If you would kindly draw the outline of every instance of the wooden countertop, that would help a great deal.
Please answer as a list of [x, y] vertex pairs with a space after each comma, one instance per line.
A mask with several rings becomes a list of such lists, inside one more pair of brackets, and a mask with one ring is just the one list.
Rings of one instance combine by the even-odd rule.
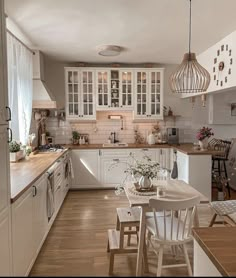
[[236, 276], [236, 227], [211, 227], [207, 228], [205, 227], [203, 228], [193, 228], [193, 235], [196, 240], [212, 262], [218, 270], [223, 276]]
[[173, 148], [179, 151], [188, 155], [210, 155], [219, 154], [219, 151], [209, 150], [204, 151], [198, 150], [194, 150], [193, 148], [193, 144], [189, 143], [185, 143], [178, 145], [158, 144], [153, 145], [143, 144], [135, 144], [131, 143], [126, 147], [105, 147], [104, 148], [102, 144], [96, 144], [76, 145], [71, 145], [73, 144], [68, 145], [64, 145], [66, 148], [82, 150], [85, 149], [120, 149], [139, 148]]
[[29, 160], [21, 160], [15, 163], [10, 163], [11, 193], [11, 201], [12, 203], [16, 201], [38, 178], [50, 168], [57, 159], [67, 152], [66, 148], [63, 152], [47, 153], [39, 153], [35, 155], [31, 155]]

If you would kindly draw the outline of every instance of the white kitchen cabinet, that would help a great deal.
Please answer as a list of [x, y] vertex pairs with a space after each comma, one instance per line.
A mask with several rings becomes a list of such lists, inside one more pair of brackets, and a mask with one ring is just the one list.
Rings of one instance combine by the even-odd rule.
[[39, 252], [43, 242], [46, 233], [48, 228], [47, 207], [47, 176], [44, 174], [33, 186], [33, 236], [34, 248], [34, 252], [38, 253]]
[[65, 70], [65, 81], [66, 103], [66, 111], [67, 119], [72, 120], [96, 120], [95, 101], [94, 78], [94, 70], [90, 69], [82, 69], [74, 67], [70, 68], [66, 67]]
[[101, 164], [101, 181], [102, 187], [114, 187], [120, 184], [122, 184], [127, 177], [127, 173], [125, 173], [125, 169], [126, 170], [128, 165], [127, 163], [129, 154], [129, 150], [127, 149], [117, 150], [111, 149], [113, 150], [101, 150], [100, 162]]
[[120, 108], [122, 108], [122, 110], [133, 110], [133, 70], [125, 69], [120, 69], [119, 72], [120, 90], [119, 100]]
[[12, 237], [13, 241], [13, 271], [14, 275], [21, 276], [28, 274], [39, 252], [48, 231], [47, 204], [46, 206], [47, 198], [47, 177], [45, 173], [17, 200], [13, 203], [12, 208], [12, 227], [13, 233]]
[[33, 213], [34, 215], [33, 208], [33, 189], [32, 187], [26, 191], [12, 206], [12, 229], [13, 251], [13, 276], [24, 276], [28, 274], [30, 270], [33, 258], [34, 250], [35, 246], [33, 236]]
[[99, 150], [97, 149], [95, 150], [72, 150], [71, 154], [72, 156], [72, 160], [74, 171], [74, 178], [72, 178], [72, 188], [92, 188], [101, 187], [100, 180], [100, 164], [99, 159], [100, 161]]
[[127, 110], [133, 110], [133, 70], [129, 69], [122, 69], [114, 68], [106, 69], [108, 68], [96, 69], [96, 84], [97, 106], [97, 110], [120, 110], [118, 111]]
[[9, 159], [8, 136], [8, 120], [10, 120], [10, 114], [7, 115], [8, 98], [7, 81], [7, 65], [6, 42], [6, 29], [5, 18], [4, 1], [0, 0], [0, 66], [0, 143], [0, 175], [1, 179], [0, 186], [0, 276], [12, 276], [12, 255], [11, 224], [11, 218], [10, 195]]
[[163, 77], [164, 73], [163, 69], [139, 69], [135, 71], [135, 89], [137, 93], [135, 95], [135, 102], [134, 119], [138, 120], [139, 119], [145, 120], [156, 119], [163, 119], [163, 85], [164, 79]]
[[177, 159], [178, 175], [178, 179], [184, 181], [192, 186], [198, 191], [208, 198], [209, 201], [211, 201], [211, 191], [212, 187], [211, 178], [211, 166], [212, 160], [211, 155], [190, 155], [177, 151]]
[[110, 85], [110, 71], [107, 69], [99, 69], [101, 70], [96, 70], [96, 88], [97, 104], [96, 109], [99, 110], [106, 110], [111, 107], [111, 97], [109, 85]]
[[212, 262], [205, 252], [195, 239], [194, 240], [194, 244], [193, 253], [194, 251], [193, 257], [194, 261], [193, 265], [194, 267], [193, 272], [193, 276], [196, 277], [221, 277], [223, 276]]
[[2, 125], [7, 124], [7, 120], [8, 120], [10, 116], [9, 113], [7, 116], [8, 104], [8, 100], [7, 79], [7, 67], [6, 42], [6, 28], [5, 19], [4, 6], [4, 2], [5, 1], [1, 0], [0, 7], [0, 50], [1, 48], [0, 57], [0, 125]]
[[12, 270], [12, 259], [11, 254], [12, 256], [11, 247], [11, 221], [10, 212], [8, 208], [7, 208], [3, 211], [1, 211], [0, 216], [0, 276], [11, 276]]

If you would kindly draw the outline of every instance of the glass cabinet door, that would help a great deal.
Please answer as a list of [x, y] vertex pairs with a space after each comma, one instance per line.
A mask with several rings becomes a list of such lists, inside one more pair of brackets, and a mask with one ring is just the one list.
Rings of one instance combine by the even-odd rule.
[[110, 105], [109, 88], [109, 72], [104, 70], [105, 71], [100, 70], [102, 71], [97, 71], [96, 79], [97, 86], [96, 91], [97, 89], [96, 95], [97, 93], [97, 106], [98, 110], [100, 108], [109, 107]]
[[133, 76], [132, 71], [123, 71], [123, 69], [120, 73], [120, 82], [121, 86], [120, 91], [121, 89], [120, 100], [120, 106], [124, 108], [131, 108], [132, 110], [133, 104]]
[[151, 78], [150, 76], [150, 112], [151, 116], [160, 115], [161, 111], [161, 72], [157, 71], [151, 71], [150, 74]]
[[77, 70], [67, 70], [66, 73], [67, 95], [68, 115], [71, 116], [77, 116], [81, 113], [80, 109], [79, 86], [79, 71]]
[[147, 107], [148, 101], [148, 94], [148, 73], [145, 71], [136, 71], [136, 113], [137, 117], [143, 118], [141, 117], [146, 117], [147, 112], [148, 105]]
[[116, 108], [120, 107], [120, 85], [119, 78], [120, 74], [119, 70], [111, 70], [110, 83], [110, 88], [111, 96], [110, 94], [111, 106], [112, 108]]
[[94, 90], [94, 72], [89, 70], [81, 70], [81, 97], [82, 113], [82, 117], [86, 118], [90, 118], [94, 117], [95, 113], [95, 109]]

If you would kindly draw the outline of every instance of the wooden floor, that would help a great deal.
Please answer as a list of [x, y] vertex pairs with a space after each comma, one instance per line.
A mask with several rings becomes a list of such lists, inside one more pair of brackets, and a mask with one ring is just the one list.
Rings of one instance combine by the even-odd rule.
[[[128, 207], [128, 202], [125, 195], [116, 196], [113, 190], [94, 190], [92, 191], [70, 191], [67, 196], [61, 209], [52, 227], [29, 276], [108, 276], [108, 272], [109, 254], [106, 250], [107, 244], [107, 229], [115, 227], [116, 217], [116, 207]], [[136, 260], [136, 254], [132, 254], [126, 255], [125, 254], [115, 256], [114, 272], [114, 276], [135, 276]], [[208, 205], [201, 205], [199, 209], [200, 226], [208, 226], [212, 213]], [[187, 272], [185, 268], [163, 270], [162, 276], [186, 276]], [[156, 270], [156, 258], [152, 251], [148, 253], [149, 261], [149, 271], [148, 276], [155, 276]], [[164, 263], [168, 261], [175, 261], [167, 248], [164, 258]], [[192, 262], [192, 243], [189, 247], [190, 258]], [[179, 262], [183, 261], [180, 255]], [[132, 239], [135, 244], [135, 237]]]

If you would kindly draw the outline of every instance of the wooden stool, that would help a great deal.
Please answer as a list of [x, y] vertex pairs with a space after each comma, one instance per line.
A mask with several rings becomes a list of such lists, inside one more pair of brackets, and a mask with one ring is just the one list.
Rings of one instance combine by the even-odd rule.
[[[117, 220], [116, 229], [109, 229], [108, 232], [108, 242], [107, 251], [110, 252], [109, 276], [113, 273], [114, 259], [114, 255], [116, 254], [133, 253], [137, 253], [137, 247], [130, 247], [130, 241], [132, 233], [137, 235], [137, 242], [138, 240], [138, 236], [140, 220], [140, 208], [136, 207], [131, 208], [117, 208]], [[128, 235], [127, 247], [124, 247], [124, 236]], [[135, 230], [132, 230], [132, 227], [135, 227]], [[125, 228], [127, 228], [130, 230], [125, 230]]]
[[[229, 200], [225, 201], [219, 201], [211, 202], [210, 204], [214, 211], [215, 212], [213, 216], [209, 225], [209, 227], [211, 227], [215, 224], [225, 224], [229, 226], [235, 226], [236, 224], [236, 200]], [[216, 221], [216, 217], [219, 216], [224, 220], [220, 221]]]

